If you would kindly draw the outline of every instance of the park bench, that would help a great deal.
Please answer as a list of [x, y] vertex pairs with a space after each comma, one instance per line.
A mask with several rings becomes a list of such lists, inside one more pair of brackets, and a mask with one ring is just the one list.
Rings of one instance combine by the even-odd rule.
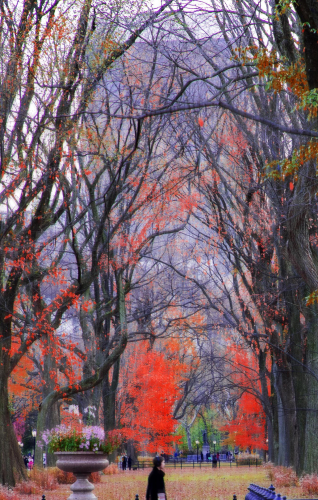
[[[287, 500], [285, 496], [281, 496], [280, 494], [275, 492], [275, 487], [272, 485], [268, 488], [261, 487], [255, 484], [251, 484], [248, 488], [249, 491], [245, 497], [245, 500]], [[234, 494], [233, 499], [233, 500], [237, 500], [236, 494], [235, 496]], [[303, 499], [306, 500], [317, 500], [315, 499]], [[295, 499], [293, 500], [297, 500], [299, 499]]]

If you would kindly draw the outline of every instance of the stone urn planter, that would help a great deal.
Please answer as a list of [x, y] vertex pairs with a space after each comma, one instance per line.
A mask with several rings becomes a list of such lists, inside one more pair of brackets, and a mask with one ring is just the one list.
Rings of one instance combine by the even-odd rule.
[[77, 451], [79, 452], [55, 452], [54, 454], [57, 458], [56, 466], [61, 470], [65, 472], [71, 472], [75, 475], [76, 479], [75, 483], [70, 486], [72, 493], [68, 498], [68, 500], [97, 500], [97, 497], [93, 494], [94, 485], [87, 480], [90, 473], [104, 470], [109, 464], [105, 454], [101, 452]]

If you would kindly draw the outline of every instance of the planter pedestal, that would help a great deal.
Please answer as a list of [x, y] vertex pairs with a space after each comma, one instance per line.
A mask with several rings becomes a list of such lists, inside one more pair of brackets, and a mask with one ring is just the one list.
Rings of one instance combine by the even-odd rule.
[[76, 482], [70, 486], [72, 493], [68, 498], [68, 500], [97, 500], [97, 497], [93, 494], [94, 485], [88, 481], [89, 473], [101, 471], [107, 467], [109, 463], [105, 455], [101, 452], [56, 452], [55, 454], [57, 458], [56, 466], [65, 472], [72, 472], [76, 478]]
[[74, 473], [76, 478], [76, 482], [71, 485], [70, 488], [73, 492], [68, 498], [68, 500], [97, 500], [97, 497], [93, 494], [94, 485], [88, 481], [88, 477], [90, 473]]

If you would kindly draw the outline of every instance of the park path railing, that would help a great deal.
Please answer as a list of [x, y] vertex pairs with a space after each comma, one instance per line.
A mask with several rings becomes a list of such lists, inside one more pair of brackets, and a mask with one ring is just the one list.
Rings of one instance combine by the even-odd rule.
[[[175, 468], [173, 469], [182, 468], [193, 468], [193, 469], [197, 468], [208, 467], [212, 468], [223, 467], [255, 466], [257, 467], [262, 465], [262, 459], [249, 459], [230, 461], [220, 461], [216, 462], [208, 461], [198, 461], [192, 460], [192, 461], [180, 459], [174, 460], [169, 459], [165, 464], [165, 468]], [[153, 461], [135, 461], [132, 465], [132, 470], [138, 470], [153, 467]], [[122, 468], [122, 464], [123, 463], [119, 462], [117, 467]]]

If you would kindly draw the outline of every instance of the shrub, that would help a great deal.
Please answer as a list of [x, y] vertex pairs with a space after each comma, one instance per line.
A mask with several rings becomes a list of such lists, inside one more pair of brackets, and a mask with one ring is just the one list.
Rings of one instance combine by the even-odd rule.
[[[69, 472], [66, 472], [62, 471], [56, 467], [52, 469], [52, 473], [55, 479], [58, 484], [72, 484], [74, 483], [76, 479], [73, 473]], [[102, 482], [101, 481], [101, 477], [99, 473], [100, 472], [94, 472], [89, 475], [88, 480], [94, 484]]]
[[16, 492], [23, 495], [33, 495], [38, 493], [39, 489], [37, 484], [33, 481], [24, 481], [21, 483], [17, 484], [15, 488], [15, 492]]
[[19, 497], [16, 492], [11, 489], [6, 488], [8, 487], [2, 486], [0, 484], [0, 500], [19, 500]]
[[302, 488], [304, 494], [308, 494], [310, 495], [318, 493], [318, 475], [316, 474], [310, 474], [312, 475], [307, 475], [303, 476], [300, 480], [300, 485]]
[[248, 459], [261, 459], [260, 455], [258, 453], [250, 454], [252, 453], [243, 452], [245, 453], [240, 453], [237, 457], [237, 458]]
[[118, 474], [119, 472], [118, 466], [114, 463], [112, 463], [105, 469], [104, 469], [103, 473], [106, 475]]
[[58, 483], [54, 474], [52, 470], [52, 468], [42, 469], [41, 469], [34, 467], [30, 473], [30, 479], [39, 487], [45, 490], [49, 490], [51, 491], [57, 489], [58, 485]]
[[286, 486], [298, 486], [298, 479], [296, 473], [293, 468], [289, 467], [279, 466], [275, 466], [271, 464], [265, 467], [267, 471], [269, 479], [275, 484], [275, 487]]
[[52, 471], [56, 480], [58, 484], [73, 484], [75, 481], [75, 477], [73, 474], [73, 473], [61, 471], [61, 470], [57, 468], [53, 468]]
[[[139, 457], [138, 455], [137, 459], [140, 463], [145, 462], [150, 462], [152, 463], [154, 457], [152, 456]], [[120, 458], [119, 456], [119, 460], [120, 462]]]
[[88, 479], [90, 482], [94, 483], [94, 484], [102, 482], [101, 481], [101, 474], [98, 472], [95, 472], [91, 473]]
[[274, 472], [275, 466], [272, 462], [268, 462], [263, 466], [266, 472], [269, 479], [273, 484], [274, 481]]
[[241, 453], [236, 457], [236, 461], [237, 461], [239, 465], [256, 465], [256, 460], [258, 464], [262, 464], [262, 460], [258, 454]]

